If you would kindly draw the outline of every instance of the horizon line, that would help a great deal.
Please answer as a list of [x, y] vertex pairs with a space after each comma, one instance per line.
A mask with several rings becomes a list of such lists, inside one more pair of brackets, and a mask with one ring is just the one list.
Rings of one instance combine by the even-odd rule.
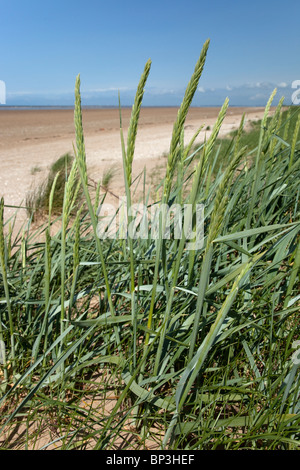
[[[35, 105], [25, 104], [19, 105], [15, 104], [11, 105], [4, 104], [0, 104], [0, 109], [9, 109], [24, 108], [31, 109], [40, 108], [38, 109], [45, 108], [49, 109], [53, 108], [58, 109], [56, 108], [69, 109], [74, 109], [74, 105], [62, 105], [58, 104], [50, 105], [44, 104], [46, 105], [40, 104]], [[86, 105], [82, 104], [82, 109], [117, 109], [120, 107], [117, 105]], [[229, 107], [240, 108], [238, 107], [247, 108], [265, 107], [265, 104], [229, 104]], [[142, 105], [143, 108], [179, 108], [181, 104], [175, 105], [163, 105], [159, 105], [156, 104], [152, 105]], [[216, 108], [222, 106], [223, 102], [219, 104], [195, 105], [189, 106], [192, 108]], [[289, 106], [298, 107], [299, 105], [291, 103], [283, 106]], [[122, 108], [132, 108], [132, 105], [122, 105]], [[274, 105], [270, 107], [277, 107]]]

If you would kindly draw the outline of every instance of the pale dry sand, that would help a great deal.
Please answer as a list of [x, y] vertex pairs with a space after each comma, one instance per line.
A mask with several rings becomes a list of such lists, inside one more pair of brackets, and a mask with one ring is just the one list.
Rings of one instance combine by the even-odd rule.
[[[24, 204], [26, 194], [30, 191], [41, 181], [46, 178], [50, 165], [59, 157], [67, 152], [73, 153], [73, 145], [75, 141], [74, 114], [73, 109], [27, 110], [8, 110], [0, 107], [0, 196], [4, 197], [6, 206], [18, 206]], [[110, 190], [118, 196], [124, 194], [118, 108], [112, 109], [83, 109], [83, 119], [88, 171], [91, 178], [98, 182], [107, 169], [113, 167], [118, 171], [110, 184]], [[169, 148], [173, 126], [178, 110], [177, 108], [142, 108], [140, 118], [136, 144], [133, 171], [135, 176], [145, 168], [150, 172], [165, 165], [166, 159], [162, 156]], [[185, 124], [185, 142], [189, 141], [200, 126], [204, 123], [204, 129], [199, 135], [197, 141], [201, 141], [211, 133], [206, 129], [209, 125], [211, 130], [220, 109], [219, 107], [211, 108], [191, 108]], [[246, 121], [261, 119], [265, 108], [245, 108], [231, 107], [228, 111], [219, 135], [224, 135], [239, 126], [242, 114], [246, 112]], [[122, 117], [125, 140], [131, 112], [131, 108], [123, 108]], [[11, 215], [16, 209], [5, 207], [5, 218]], [[26, 211], [19, 211], [19, 219], [26, 220]]]

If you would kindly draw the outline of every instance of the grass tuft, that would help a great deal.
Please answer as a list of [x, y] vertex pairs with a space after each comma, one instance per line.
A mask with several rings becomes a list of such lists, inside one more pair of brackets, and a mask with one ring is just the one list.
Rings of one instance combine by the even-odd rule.
[[[72, 165], [74, 161], [74, 157], [67, 153], [56, 160], [51, 166], [46, 179], [27, 195], [25, 205], [26, 203], [27, 212], [28, 216], [35, 220], [44, 216], [49, 212], [49, 201], [52, 187], [55, 181], [55, 190], [53, 196], [51, 209], [54, 215], [61, 215], [63, 208], [65, 185], [71, 171]], [[78, 173], [75, 177], [78, 182], [79, 180]]]

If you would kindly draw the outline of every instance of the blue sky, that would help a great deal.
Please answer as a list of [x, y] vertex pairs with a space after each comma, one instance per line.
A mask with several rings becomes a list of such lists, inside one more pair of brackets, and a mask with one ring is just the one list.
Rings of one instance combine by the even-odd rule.
[[81, 76], [83, 103], [117, 105], [117, 92], [119, 88], [123, 105], [130, 105], [146, 60], [151, 57], [152, 65], [143, 103], [157, 105], [179, 104], [203, 44], [208, 37], [211, 41], [206, 63], [195, 101], [196, 105], [220, 105], [227, 95], [233, 105], [243, 104], [263, 105], [274, 86], [278, 86], [278, 99], [284, 93], [288, 104], [292, 93], [291, 82], [300, 79], [299, 61], [300, 41], [299, 27], [300, 7], [298, 0], [273, 1], [193, 0], [153, 0], [148, 2], [141, 0], [96, 0], [55, 0], [42, 2], [35, 0], [0, 0], [0, 79], [6, 83], [6, 104], [72, 104], [75, 79], [79, 72]]

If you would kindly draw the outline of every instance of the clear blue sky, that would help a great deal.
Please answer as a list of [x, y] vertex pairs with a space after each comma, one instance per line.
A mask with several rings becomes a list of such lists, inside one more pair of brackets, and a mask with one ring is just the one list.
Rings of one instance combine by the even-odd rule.
[[210, 37], [211, 42], [205, 67], [200, 84], [199, 99], [204, 97], [208, 89], [227, 87], [229, 98], [231, 88], [247, 85], [261, 90], [261, 83], [281, 84], [290, 96], [291, 82], [300, 78], [299, 56], [300, 48], [299, 20], [300, 16], [300, 4], [298, 0], [273, 1], [193, 0], [122, 0], [59, 0], [0, 0], [0, 35], [1, 43], [0, 66], [0, 79], [6, 82], [7, 104], [27, 96], [28, 101], [38, 95], [40, 100], [49, 95], [61, 96], [73, 93], [76, 74], [81, 73], [82, 91], [88, 94], [98, 93], [102, 96], [119, 88], [124, 95], [136, 87], [147, 59], [152, 58], [152, 66], [147, 86], [164, 104], [164, 96], [171, 92], [175, 95], [185, 88], [205, 40]]

